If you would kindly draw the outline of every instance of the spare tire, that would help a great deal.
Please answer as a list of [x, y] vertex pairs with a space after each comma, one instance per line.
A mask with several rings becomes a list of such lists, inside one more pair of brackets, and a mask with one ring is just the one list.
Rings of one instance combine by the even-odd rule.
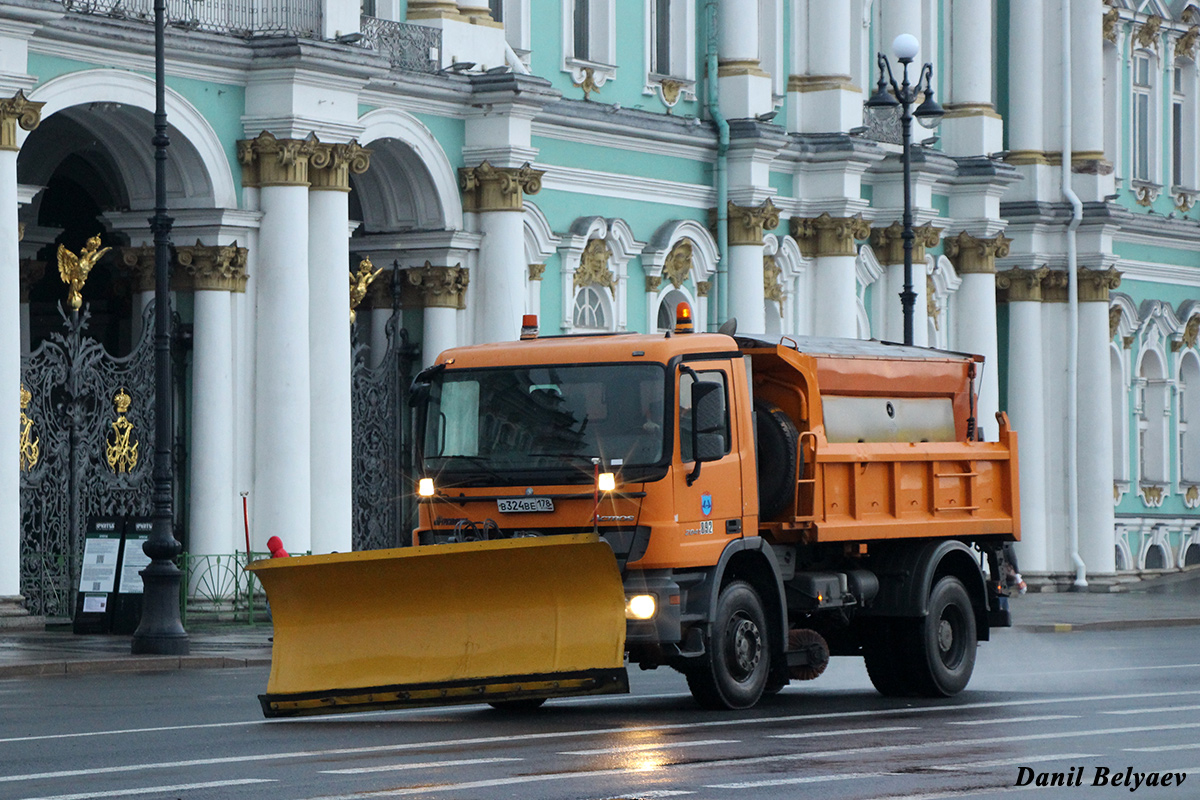
[[797, 478], [797, 451], [798, 431], [791, 418], [775, 404], [757, 399], [754, 404], [755, 414], [756, 446], [760, 519], [767, 520], [775, 517], [785, 510], [793, 502]]

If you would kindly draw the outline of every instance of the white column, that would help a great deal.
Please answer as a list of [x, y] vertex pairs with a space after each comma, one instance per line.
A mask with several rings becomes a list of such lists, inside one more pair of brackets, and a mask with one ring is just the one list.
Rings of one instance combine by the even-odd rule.
[[977, 383], [979, 398], [977, 413], [978, 423], [987, 441], [995, 441], [998, 433], [995, 415], [999, 408], [998, 338], [997, 334], [995, 258], [1007, 256], [1010, 242], [1001, 235], [991, 239], [977, 238], [964, 231], [955, 237], [947, 238], [945, 250], [962, 281], [955, 299], [954, 329], [954, 349], [983, 355], [985, 359], [982, 380]]
[[941, 83], [949, 86], [947, 112], [941, 127], [943, 145], [947, 154], [959, 156], [986, 154], [999, 151], [1003, 144], [1003, 123], [995, 109], [992, 95], [993, 31], [991, 0], [956, 0], [951, 9], [951, 64]]
[[408, 270], [406, 276], [409, 283], [417, 287], [421, 294], [424, 308], [423, 317], [421, 366], [431, 366], [440, 353], [458, 345], [457, 314], [463, 299], [468, 280], [468, 272], [460, 267], [435, 267], [428, 263], [424, 267]]
[[[194, 297], [192, 416], [190, 457], [189, 550], [192, 555], [227, 555], [242, 548], [234, 539], [234, 410], [231, 400], [235, 397], [233, 373], [232, 299], [229, 290], [204, 289], [196, 291]], [[189, 586], [190, 593], [197, 587]]]
[[252, 142], [258, 181], [262, 216], [260, 228], [256, 302], [255, 440], [255, 543], [260, 543], [278, 535], [289, 552], [300, 555], [311, 548], [311, 401], [309, 317], [309, 198], [306, 142], [275, 139], [267, 133]]
[[312, 185], [308, 200], [309, 349], [311, 384], [311, 476], [312, 551], [316, 553], [345, 552], [352, 550], [352, 510], [353, 496], [351, 371], [348, 200], [350, 169], [362, 174], [367, 168], [366, 154], [354, 143], [334, 145], [319, 145], [311, 160], [309, 174]]
[[462, 170], [464, 185], [464, 210], [476, 212], [482, 238], [472, 294], [480, 300], [473, 309], [475, 316], [474, 337], [477, 342], [509, 341], [519, 339], [522, 318], [525, 312], [525, 283], [527, 267], [524, 244], [523, 195], [536, 193], [540, 189], [542, 172], [530, 168], [528, 164], [520, 168], [496, 168], [485, 161], [480, 166]]
[[1025, 573], [1046, 572], [1049, 568], [1047, 548], [1046, 497], [1045, 388], [1044, 383], [1041, 281], [1047, 271], [1043, 268], [1039, 270], [1012, 269], [999, 274], [996, 279], [1008, 292], [1008, 316], [1007, 405], [1010, 422], [1018, 434], [1021, 541], [1015, 545], [1020, 568]]
[[1103, 158], [1104, 142], [1104, 116], [1103, 19], [1105, 7], [1100, 0], [1076, 0], [1071, 3], [1069, 24], [1071, 31], [1072, 140], [1073, 158], [1097, 159]]
[[[0, 133], [0, 263], [7, 266], [0, 270], [0, 342], [9, 343], [0, 349], [0, 395], [8, 422], [0, 414], [0, 452], [8, 456], [0, 461], [0, 602], [20, 595], [21, 533], [19, 450], [20, 407], [18, 402], [21, 382], [21, 349], [14, 345], [21, 340], [20, 294], [19, 255], [17, 180], [17, 151], [15, 143], [9, 145]], [[15, 119], [0, 119], [0, 125], [11, 124], [15, 128]]]
[[1079, 413], [1078, 417], [1079, 535], [1080, 553], [1090, 575], [1115, 572], [1115, 515], [1113, 497], [1114, 470], [1112, 429], [1111, 360], [1109, 349], [1109, 290], [1120, 283], [1115, 270], [1105, 272], [1081, 270], [1079, 314]]
[[1046, 490], [1047, 570], [1057, 573], [1073, 573], [1075, 568], [1072, 560], [1068, 532], [1066, 462], [1067, 437], [1066, 344], [1068, 337], [1066, 293], [1066, 273], [1054, 271], [1043, 281], [1042, 326], [1042, 343], [1044, 430], [1046, 453]]
[[729, 245], [728, 308], [729, 317], [738, 319], [738, 329], [748, 332], [765, 332], [765, 301], [763, 281], [763, 249], [761, 244], [757, 245]]
[[1009, 25], [1009, 46], [1010, 58], [1008, 76], [1011, 97], [1021, 99], [1009, 104], [1007, 124], [1010, 156], [1026, 153], [1041, 155], [1046, 149], [1043, 126], [1045, 107], [1044, 88], [1049, 77], [1044, 73], [1044, 0], [1010, 0]]
[[718, 4], [719, 41], [718, 46], [719, 58], [718, 77], [720, 86], [719, 97], [720, 112], [728, 119], [745, 119], [767, 111], [772, 107], [771, 77], [762, 68], [759, 49], [759, 2], [731, 2], [727, 0]]
[[[924, 41], [924, 27], [921, 0], [888, 0], [879, 4], [880, 12], [880, 34], [877, 40], [877, 49], [885, 54], [892, 63], [894, 72], [902, 68], [897, 63], [892, 50], [892, 44], [896, 36], [903, 33], [911, 34], [917, 38], [921, 46], [914, 63], [918, 67], [930, 58], [926, 55], [934, 43]], [[910, 79], [915, 81], [915, 77], [910, 68]], [[899, 73], [895, 77], [900, 80]]]
[[795, 74], [789, 76], [789, 88], [788, 129], [804, 132], [844, 131], [862, 125], [862, 90], [852, 84], [851, 49], [847, 46], [853, 35], [851, 0], [815, 0], [792, 12], [807, 14], [807, 40], [803, 43], [807, 64], [798, 63]]
[[871, 227], [859, 216], [848, 218], [835, 218], [826, 213], [816, 218], [793, 218], [790, 222], [790, 231], [805, 255], [814, 259], [812, 336], [856, 338], [858, 333], [857, 320], [857, 302], [856, 239], [864, 239], [871, 235]]

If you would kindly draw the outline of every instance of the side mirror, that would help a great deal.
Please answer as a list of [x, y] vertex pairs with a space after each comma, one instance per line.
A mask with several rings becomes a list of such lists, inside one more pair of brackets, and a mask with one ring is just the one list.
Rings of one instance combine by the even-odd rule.
[[693, 419], [692, 432], [692, 451], [694, 459], [698, 462], [719, 460], [725, 453], [725, 444], [723, 432], [725, 427], [725, 412], [723, 386], [719, 383], [710, 381], [698, 381], [691, 386]]

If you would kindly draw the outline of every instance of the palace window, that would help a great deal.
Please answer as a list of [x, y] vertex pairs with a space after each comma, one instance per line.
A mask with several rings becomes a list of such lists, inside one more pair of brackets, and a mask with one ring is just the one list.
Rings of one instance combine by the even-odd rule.
[[611, 305], [602, 288], [594, 285], [580, 287], [576, 294], [573, 315], [573, 328], [578, 331], [607, 331], [612, 330], [610, 309]]
[[1200, 483], [1200, 360], [1194, 351], [1184, 353], [1180, 370], [1179, 405], [1180, 476], [1182, 482], [1193, 484]]
[[1133, 60], [1132, 123], [1132, 176], [1133, 180], [1152, 181], [1153, 152], [1152, 147], [1155, 130], [1152, 96], [1153, 96], [1152, 61], [1150, 55], [1137, 53]]

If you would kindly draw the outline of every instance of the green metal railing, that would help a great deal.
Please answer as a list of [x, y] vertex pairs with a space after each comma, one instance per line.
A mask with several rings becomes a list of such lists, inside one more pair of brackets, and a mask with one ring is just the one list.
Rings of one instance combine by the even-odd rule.
[[[248, 562], [246, 553], [203, 555], [186, 553], [179, 556], [179, 566], [184, 578], [180, 582], [180, 606], [182, 623], [186, 626], [189, 614], [195, 617], [210, 617], [220, 621], [244, 622], [247, 626], [269, 621], [269, 612], [264, 591], [256, 576], [244, 570]], [[250, 561], [269, 557], [269, 552], [250, 553]]]

